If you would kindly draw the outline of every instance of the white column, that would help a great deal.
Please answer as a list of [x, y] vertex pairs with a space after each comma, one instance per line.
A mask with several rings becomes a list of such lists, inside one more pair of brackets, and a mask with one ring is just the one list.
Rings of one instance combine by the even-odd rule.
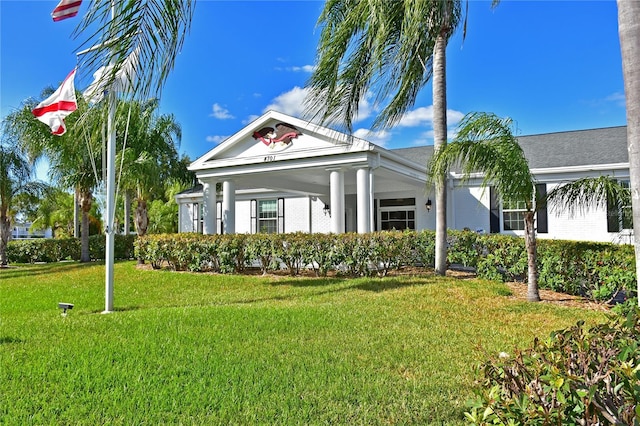
[[357, 194], [357, 233], [367, 233], [370, 229], [370, 202], [369, 183], [370, 185], [369, 176], [369, 168], [359, 168], [356, 172]]
[[341, 170], [330, 170], [330, 187], [331, 231], [333, 233], [344, 233], [345, 227], [344, 185], [344, 172]]
[[375, 228], [375, 195], [374, 186], [374, 174], [373, 170], [369, 169], [369, 201], [370, 209], [369, 214], [370, 212], [369, 232], [374, 232]]
[[226, 179], [223, 183], [223, 192], [222, 211], [223, 233], [226, 234], [235, 234], [235, 183]]
[[216, 182], [214, 181], [207, 180], [202, 182], [203, 186], [203, 228], [202, 230], [203, 234], [216, 234]]

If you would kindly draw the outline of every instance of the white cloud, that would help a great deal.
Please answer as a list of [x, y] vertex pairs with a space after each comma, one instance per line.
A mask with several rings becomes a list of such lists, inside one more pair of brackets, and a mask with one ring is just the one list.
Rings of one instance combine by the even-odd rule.
[[605, 98], [605, 101], [614, 103], [623, 106], [625, 106], [625, 94], [620, 92], [615, 92]]
[[433, 119], [433, 109], [432, 105], [427, 107], [420, 107], [414, 110], [405, 113], [398, 123], [398, 126], [403, 127], [415, 127], [432, 123]]
[[[432, 125], [433, 121], [433, 106], [429, 106], [427, 107], [421, 107], [406, 113], [401, 119], [397, 125], [401, 127], [415, 127], [427, 125]], [[449, 109], [447, 112], [447, 126], [456, 126], [464, 116], [464, 114], [458, 111]]]
[[260, 116], [258, 115], [250, 115], [250, 116], [246, 118], [248, 119], [242, 120], [242, 124], [245, 125], [249, 124], [254, 121]]
[[376, 131], [375, 132], [368, 129], [361, 128], [353, 132], [353, 136], [362, 139], [366, 140], [379, 146], [385, 147], [388, 142], [392, 138], [392, 133], [386, 130]]
[[222, 142], [228, 138], [230, 136], [213, 135], [215, 136], [207, 136], [206, 139], [207, 142], [213, 143], [216, 145], [220, 144]]
[[295, 72], [302, 72], [311, 73], [317, 68], [313, 65], [304, 65], [302, 66], [296, 66], [288, 68], [286, 69]]
[[217, 103], [214, 103], [212, 107], [212, 113], [209, 115], [211, 116], [221, 120], [230, 119], [236, 118], [234, 116], [230, 114], [228, 110]]
[[297, 117], [302, 117], [304, 110], [304, 101], [308, 93], [307, 89], [296, 86], [291, 90], [281, 94], [274, 99], [271, 104], [264, 108], [263, 112], [273, 110]]

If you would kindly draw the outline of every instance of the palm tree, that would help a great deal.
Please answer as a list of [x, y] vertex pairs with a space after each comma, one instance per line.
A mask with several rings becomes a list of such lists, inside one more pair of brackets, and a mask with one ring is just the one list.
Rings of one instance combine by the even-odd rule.
[[116, 115], [117, 124], [125, 124], [129, 125], [116, 133], [126, 139], [124, 149], [119, 153], [117, 162], [122, 166], [121, 179], [121, 184], [125, 197], [125, 205], [127, 194], [135, 193], [137, 206], [135, 213], [135, 220], [136, 230], [139, 236], [145, 235], [149, 224], [147, 204], [150, 199], [163, 198], [166, 185], [175, 179], [175, 174], [179, 167], [184, 165], [180, 162], [177, 150], [181, 136], [181, 128], [173, 115], [157, 115], [158, 101], [154, 99], [146, 102], [131, 101], [122, 103]]
[[[101, 161], [102, 125], [102, 110], [94, 108], [90, 109], [82, 97], [78, 95], [78, 110], [66, 118], [67, 132], [61, 136], [52, 135], [48, 127], [33, 118], [31, 111], [39, 101], [32, 98], [23, 101], [21, 107], [7, 115], [4, 120], [6, 130], [20, 145], [32, 163], [43, 157], [49, 161], [51, 179], [62, 187], [75, 190], [79, 195], [79, 202], [82, 214], [81, 225], [81, 261], [85, 262], [90, 261], [89, 242], [89, 214], [93, 201], [93, 191], [99, 184], [100, 178], [99, 173]], [[41, 96], [46, 98], [51, 89], [46, 89]]]
[[12, 210], [12, 202], [19, 194], [24, 193], [38, 194], [44, 189], [44, 185], [35, 181], [31, 181], [32, 169], [26, 158], [20, 150], [17, 145], [8, 143], [4, 141], [0, 144], [0, 268], [6, 268], [8, 264], [8, 260], [6, 251], [7, 245], [11, 232]]
[[[433, 76], [434, 144], [436, 152], [446, 146], [446, 44], [461, 21], [461, 1], [423, 0], [328, 0], [318, 21], [322, 29], [318, 49], [318, 64], [308, 83], [310, 93], [307, 100], [308, 112], [323, 123], [330, 122], [342, 124], [351, 133], [353, 121], [357, 119], [360, 104], [374, 92], [373, 104], [385, 106], [374, 120], [373, 129], [393, 127], [414, 104], [419, 92]], [[436, 272], [442, 276], [446, 271], [446, 184], [436, 186]]]
[[[640, 14], [640, 2], [623, 0], [617, 0], [619, 33], [621, 49], [626, 102], [627, 128], [627, 140], [629, 156], [630, 186], [632, 195], [632, 205], [633, 225], [635, 230], [640, 230], [640, 88], [640, 22], [638, 18]], [[635, 231], [634, 236], [634, 241], [636, 261], [636, 269], [638, 293], [640, 294], [640, 232]]]
[[512, 121], [507, 118], [503, 119], [489, 113], [470, 113], [461, 121], [458, 134], [454, 140], [445, 147], [435, 152], [428, 166], [428, 177], [430, 182], [435, 184], [455, 166], [460, 165], [463, 179], [468, 179], [472, 174], [483, 173], [482, 187], [493, 185], [503, 202], [513, 202], [524, 203], [526, 210], [524, 214], [525, 236], [528, 264], [528, 289], [527, 300], [532, 301], [540, 301], [538, 288], [536, 259], [537, 255], [535, 230], [534, 225], [536, 205], [535, 195], [535, 179], [531, 173], [523, 151], [511, 131]]
[[74, 199], [73, 194], [56, 187], [52, 187], [44, 193], [44, 197], [36, 202], [36, 208], [35, 213], [31, 219], [32, 225], [32, 229], [39, 230], [51, 229], [53, 238], [61, 235], [65, 237], [73, 236], [73, 205]]

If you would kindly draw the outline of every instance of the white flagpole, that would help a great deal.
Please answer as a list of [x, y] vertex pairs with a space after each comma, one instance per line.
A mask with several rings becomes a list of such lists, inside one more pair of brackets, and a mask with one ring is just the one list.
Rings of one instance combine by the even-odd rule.
[[[113, 300], [114, 288], [114, 261], [115, 231], [114, 227], [115, 211], [115, 158], [116, 140], [115, 117], [117, 102], [117, 96], [113, 86], [109, 90], [108, 97], [107, 144], [107, 158], [106, 189], [107, 195], [105, 212], [106, 218], [105, 235], [106, 233], [105, 256], [105, 309], [102, 313], [109, 313], [113, 312], [114, 306]], [[115, 16], [115, 2], [112, 0], [111, 5], [111, 19], [113, 20]]]
[[115, 235], [114, 223], [115, 211], [115, 147], [116, 143], [115, 116], [117, 98], [114, 90], [109, 90], [108, 97], [108, 111], [107, 130], [108, 136], [107, 140], [106, 191], [107, 195], [106, 198], [105, 219], [106, 223], [105, 232], [106, 236], [105, 253], [105, 309], [103, 313], [109, 313], [113, 312], [114, 275], [114, 257]]

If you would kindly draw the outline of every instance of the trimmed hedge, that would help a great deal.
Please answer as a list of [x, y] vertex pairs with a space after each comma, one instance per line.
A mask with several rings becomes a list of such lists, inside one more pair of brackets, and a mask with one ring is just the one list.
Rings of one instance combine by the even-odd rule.
[[[427, 230], [417, 232], [407, 231], [403, 232], [385, 231], [367, 234], [309, 234], [303, 233], [281, 234], [242, 234], [220, 235], [182, 234], [148, 235], [136, 241], [136, 256], [151, 263], [155, 269], [166, 263], [173, 270], [208, 271], [227, 273], [238, 273], [248, 266], [259, 267], [263, 273], [286, 268], [294, 276], [303, 268], [313, 269], [318, 276], [325, 276], [330, 270], [349, 276], [385, 276], [390, 270], [417, 265], [433, 267], [435, 251], [435, 232]], [[538, 239], [539, 286], [543, 288], [603, 301], [610, 299], [621, 293], [628, 297], [636, 294], [634, 246], [602, 243], [594, 243]], [[450, 230], [448, 234], [448, 263], [474, 268], [480, 278], [505, 281], [525, 281], [527, 274], [526, 252], [522, 238], [495, 234], [478, 234], [474, 232]]]
[[[74, 238], [66, 238], [62, 239], [38, 239], [16, 240], [9, 241], [7, 248], [7, 255], [10, 263], [57, 262], [64, 260], [79, 260], [81, 253], [81, 246], [80, 239]], [[134, 242], [137, 235], [115, 235], [114, 256], [117, 259], [132, 259], [134, 251]], [[89, 237], [89, 243], [90, 255], [92, 260], [104, 260], [105, 256], [105, 247], [106, 237], [103, 235], [93, 235]]]

